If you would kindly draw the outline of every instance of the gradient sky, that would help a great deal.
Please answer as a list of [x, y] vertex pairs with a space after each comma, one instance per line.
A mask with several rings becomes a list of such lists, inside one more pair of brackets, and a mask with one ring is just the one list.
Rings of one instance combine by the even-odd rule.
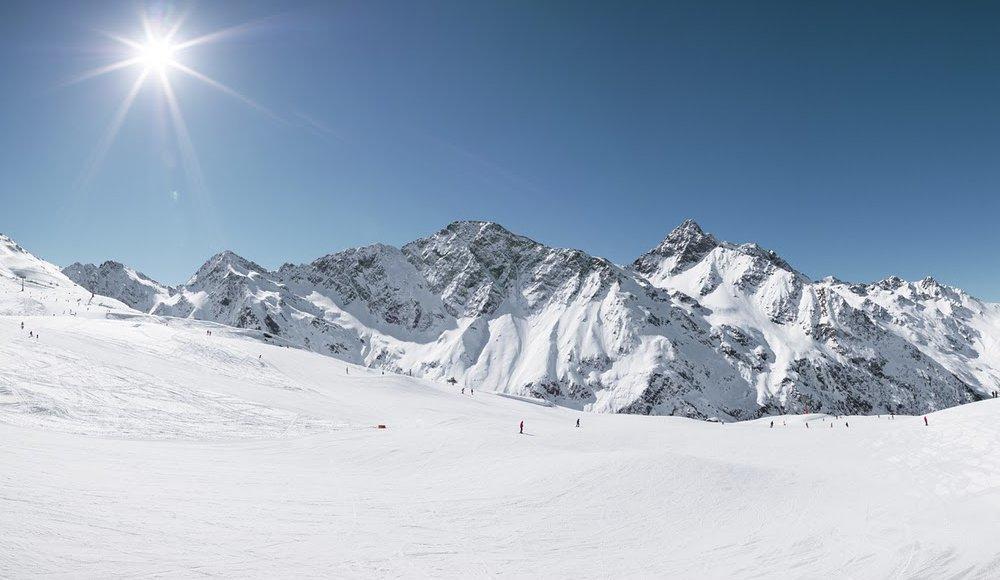
[[[55, 264], [118, 259], [170, 284], [184, 281], [209, 255], [226, 248], [271, 267], [373, 242], [399, 244], [431, 233], [454, 219], [489, 219], [549, 245], [576, 247], [623, 263], [633, 260], [687, 216], [730, 242], [754, 241], [774, 249], [808, 275], [868, 282], [895, 273], [911, 280], [930, 274], [987, 299], [1000, 300], [1000, 4], [981, 2], [728, 2], [436, 1], [127, 3], [7, 1], [0, 7], [0, 230]], [[65, 84], [85, 70], [115, 61], [114, 45], [99, 30], [140, 37], [139, 12], [188, 13], [181, 39], [252, 21], [239, 34], [186, 51], [180, 59], [271, 110], [271, 117], [193, 79], [171, 75], [203, 176], [193, 176], [172, 134], [158, 83], [145, 85], [102, 163], [88, 176], [89, 162], [137, 71], [131, 68], [77, 84]]]

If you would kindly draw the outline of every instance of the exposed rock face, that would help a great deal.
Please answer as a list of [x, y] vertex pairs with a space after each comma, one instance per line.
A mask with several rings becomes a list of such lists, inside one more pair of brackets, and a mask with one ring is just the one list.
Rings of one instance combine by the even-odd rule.
[[929, 278], [912, 284], [894, 277], [872, 284], [847, 284], [831, 278], [814, 283], [775, 253], [757, 245], [724, 243], [688, 219], [626, 269], [578, 250], [550, 248], [489, 222], [457, 221], [430, 236], [397, 248], [379, 244], [326, 255], [309, 264], [285, 264], [276, 273], [227, 251], [213, 257], [184, 286], [169, 288], [117, 263], [69, 266], [64, 273], [81, 285], [155, 314], [198, 318], [271, 333], [321, 353], [380, 368], [440, 379], [454, 377], [468, 386], [547, 398], [560, 404], [597, 411], [746, 419], [783, 410], [846, 413], [921, 412], [974, 400], [1000, 386], [1000, 306], [982, 302]]
[[423, 333], [439, 329], [448, 317], [439, 297], [427, 290], [428, 283], [407, 260], [400, 250], [390, 246], [378, 244], [327, 255], [309, 264], [297, 266], [286, 264], [277, 273], [278, 279], [301, 295], [308, 296], [314, 293], [326, 298], [369, 325], [382, 327], [389, 331], [399, 328], [409, 333]]

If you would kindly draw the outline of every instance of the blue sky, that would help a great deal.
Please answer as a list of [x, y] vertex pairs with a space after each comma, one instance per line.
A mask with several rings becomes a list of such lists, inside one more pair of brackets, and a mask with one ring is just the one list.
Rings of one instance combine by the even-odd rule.
[[[170, 284], [185, 280], [210, 254], [228, 248], [268, 266], [310, 260], [332, 251], [378, 241], [399, 244], [435, 231], [454, 219], [489, 219], [550, 245], [575, 247], [625, 263], [655, 244], [686, 216], [725, 240], [754, 241], [774, 249], [807, 274], [865, 281], [895, 274], [911, 279], [932, 275], [988, 299], [1000, 300], [1000, 162], [1000, 45], [997, 4], [965, 2], [528, 2], [212, 2], [181, 4], [4, 2], [0, 10], [0, 229], [53, 263], [118, 259]], [[145, 84], [101, 164], [87, 177], [89, 160], [139, 69], [130, 68], [72, 85], [65, 81], [119, 57], [101, 30], [139, 38], [141, 10], [158, 14], [189, 13], [179, 40], [252, 21], [240, 34], [182, 52], [178, 60], [235, 89], [272, 112], [272, 117], [194, 79], [169, 73], [200, 167], [200, 180], [177, 143], [158, 83]]]

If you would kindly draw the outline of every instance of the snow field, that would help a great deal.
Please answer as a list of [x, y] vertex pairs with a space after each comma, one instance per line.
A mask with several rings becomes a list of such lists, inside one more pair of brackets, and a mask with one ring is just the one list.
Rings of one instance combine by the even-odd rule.
[[[1000, 457], [994, 451], [1000, 401], [987, 401], [932, 414], [928, 428], [917, 417], [808, 417], [786, 417], [723, 425], [673, 418], [582, 414], [485, 394], [462, 395], [454, 388], [356, 367], [304, 351], [267, 345], [217, 327], [209, 338], [204, 324], [147, 317], [111, 321], [43, 316], [25, 318], [43, 337], [36, 343], [24, 338], [15, 318], [0, 318], [0, 441], [0, 576], [321, 577], [719, 577], [995, 577], [1000, 571], [995, 522], [1000, 520]], [[516, 433], [524, 419], [526, 435]]]

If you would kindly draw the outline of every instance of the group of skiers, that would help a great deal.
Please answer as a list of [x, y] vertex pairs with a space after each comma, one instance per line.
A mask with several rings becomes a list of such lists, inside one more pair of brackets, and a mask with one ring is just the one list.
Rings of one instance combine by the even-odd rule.
[[[33, 331], [29, 331], [29, 338], [33, 338], [36, 340], [40, 339], [39, 338], [39, 334], [37, 332]], [[25, 325], [23, 321], [20, 324], [20, 328], [22, 331], [25, 329]]]
[[[805, 426], [807, 429], [811, 427], [810, 426], [809, 421], [805, 422]], [[770, 423], [770, 428], [774, 428], [774, 422], [773, 419]], [[830, 429], [834, 427], [834, 423], [831, 419], [830, 425]], [[845, 427], [849, 429], [849, 422], [845, 421]], [[783, 426], [787, 426], [787, 422], [782, 421]]]
[[[928, 416], [924, 416], [923, 419], [925, 426], [929, 426]], [[769, 428], [774, 428], [775, 424], [773, 420], [770, 423]], [[808, 421], [806, 421], [804, 426], [808, 429], [810, 426]], [[833, 419], [830, 422], [830, 428], [834, 428]], [[845, 421], [845, 428], [849, 428], [849, 422]], [[890, 420], [895, 418], [894, 414], [889, 416]], [[782, 426], [787, 426], [786, 422], [782, 420]], [[840, 419], [841, 416], [837, 415], [835, 419]], [[994, 398], [996, 398], [996, 391], [994, 391]], [[825, 418], [821, 419], [825, 421]], [[878, 417], [881, 418], [880, 414]]]
[[1000, 391], [995, 391], [997, 390], [991, 392], [992, 399], [993, 398], [1000, 398]]

